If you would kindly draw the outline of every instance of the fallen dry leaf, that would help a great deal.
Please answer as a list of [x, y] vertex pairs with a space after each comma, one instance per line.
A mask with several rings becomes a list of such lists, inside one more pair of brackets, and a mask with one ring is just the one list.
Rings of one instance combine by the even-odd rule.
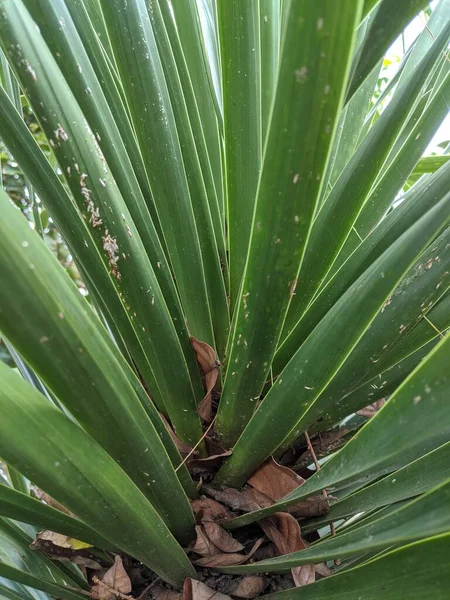
[[121, 557], [116, 555], [114, 565], [107, 570], [101, 580], [98, 578], [93, 578], [96, 582], [94, 586], [91, 589], [93, 598], [100, 600], [114, 600], [115, 598], [124, 594], [129, 594], [132, 588], [131, 581], [124, 568]]
[[298, 518], [303, 517], [313, 517], [325, 515], [329, 512], [329, 500], [335, 498], [331, 496], [316, 495], [310, 497], [305, 500], [286, 508], [286, 511]]
[[205, 567], [222, 567], [242, 564], [251, 558], [263, 542], [264, 538], [262, 537], [257, 540], [248, 554], [230, 553], [223, 553], [217, 554], [211, 557], [204, 557], [193, 562], [194, 565]]
[[213, 521], [206, 520], [202, 520], [203, 527], [205, 532], [212, 543], [223, 552], [231, 553], [240, 551], [244, 549], [244, 546], [239, 542], [229, 533], [218, 524]]
[[382, 407], [385, 403], [386, 402], [384, 398], [383, 398], [357, 411], [356, 412], [357, 415], [369, 418], [373, 417]]
[[247, 488], [242, 491], [239, 491], [233, 488], [224, 488], [221, 490], [216, 490], [210, 486], [203, 486], [204, 491], [217, 500], [225, 504], [235, 511], [239, 510], [240, 511], [247, 512], [256, 510], [270, 506], [274, 503], [272, 500], [254, 488]]
[[102, 570], [102, 566], [96, 561], [90, 558], [82, 556], [76, 556], [70, 559], [70, 561], [75, 564], [77, 564], [85, 573], [85, 569], [88, 568], [94, 570]]
[[204, 472], [209, 473], [215, 473], [225, 458], [231, 455], [233, 451], [229, 450], [218, 454], [211, 455], [207, 457], [203, 458], [195, 458], [189, 459], [188, 464], [190, 469]]
[[211, 541], [201, 525], [196, 525], [195, 529], [197, 537], [195, 543], [192, 547], [192, 551], [202, 556], [212, 556], [219, 553], [219, 550]]
[[218, 502], [209, 498], [200, 498], [198, 499], [191, 500], [191, 506], [195, 515], [200, 515], [200, 519], [204, 517], [204, 515], [213, 520], [226, 518], [230, 516], [230, 514], [227, 509]]
[[291, 569], [292, 576], [296, 587], [301, 587], [315, 582], [315, 568], [313, 564], [307, 564]]
[[260, 576], [248, 575], [250, 576], [245, 576], [240, 580], [236, 581], [232, 581], [229, 590], [227, 590], [229, 594], [242, 598], [251, 599], [255, 598], [263, 592], [266, 584], [264, 578]]
[[154, 587], [151, 591], [151, 596], [156, 600], [182, 600], [182, 595], [180, 592], [176, 592], [163, 587]]
[[219, 371], [218, 370], [220, 363], [217, 361], [214, 349], [205, 342], [196, 339], [191, 335], [190, 340], [195, 353], [197, 361], [201, 369], [204, 380], [204, 385], [206, 394], [197, 407], [197, 412], [202, 419], [207, 422], [211, 422], [212, 402], [211, 393], [217, 381]]
[[221, 593], [213, 590], [201, 582], [190, 578], [187, 578], [184, 583], [182, 596], [182, 600], [210, 600], [214, 597], [214, 600], [231, 600], [230, 596]]
[[[283, 555], [302, 550], [306, 548], [306, 544], [301, 537], [301, 532], [299, 524], [293, 516], [287, 513], [275, 513], [274, 515], [261, 521], [260, 525], [266, 535], [274, 544], [279, 554]], [[315, 570], [314, 565], [304, 565], [291, 569], [292, 576], [297, 587], [311, 583], [315, 581]]]
[[321, 575], [323, 577], [327, 577], [331, 575], [332, 573], [331, 569], [323, 562], [324, 563], [319, 563], [314, 565], [316, 573]]
[[267, 496], [274, 502], [283, 498], [305, 482], [305, 480], [287, 467], [279, 465], [273, 458], [269, 458], [248, 480], [248, 483], [254, 488]]
[[287, 513], [283, 513], [279, 512], [261, 521], [260, 525], [266, 535], [275, 545], [280, 555], [287, 554], [304, 549], [306, 547], [301, 537], [301, 533], [299, 524], [293, 516]]
[[63, 505], [57, 501], [48, 494], [33, 484], [30, 489], [31, 495], [40, 500], [42, 500], [47, 504], [52, 507], [74, 518], [77, 518], [72, 512]]
[[45, 530], [38, 533], [36, 539], [34, 543], [38, 540], [45, 540], [52, 543], [53, 545], [61, 548], [65, 548], [73, 550], [80, 550], [93, 547], [92, 545], [68, 536], [50, 531], [49, 530]]

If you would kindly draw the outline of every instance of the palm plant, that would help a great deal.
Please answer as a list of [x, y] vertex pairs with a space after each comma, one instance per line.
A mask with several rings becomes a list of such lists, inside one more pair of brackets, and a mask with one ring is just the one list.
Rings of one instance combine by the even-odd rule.
[[[448, 589], [450, 472], [449, 336], [450, 312], [450, 166], [447, 155], [422, 157], [446, 115], [450, 98], [450, 71], [448, 55], [450, 0], [442, 0], [431, 10], [424, 0], [64, 0], [0, 0], [1, 67], [0, 137], [21, 168], [32, 206], [28, 222], [2, 190], [0, 232], [0, 330], [17, 369], [0, 362], [0, 454], [5, 468], [0, 490], [0, 596], [13, 600], [148, 597], [171, 599], [183, 588], [183, 600], [204, 600], [216, 593], [238, 597], [321, 598], [447, 598]], [[385, 88], [378, 89], [380, 68], [388, 48], [418, 13], [429, 19]], [[69, 249], [87, 291], [84, 295], [44, 243], [43, 205]], [[30, 107], [48, 144], [45, 155], [23, 118], [22, 106]]]

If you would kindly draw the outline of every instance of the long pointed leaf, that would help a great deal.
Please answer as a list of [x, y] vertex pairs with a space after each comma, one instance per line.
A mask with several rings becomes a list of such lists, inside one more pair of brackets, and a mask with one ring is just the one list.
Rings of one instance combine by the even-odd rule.
[[253, 412], [267, 376], [289, 303], [296, 288], [297, 276], [317, 201], [338, 111], [342, 100], [342, 89], [346, 80], [348, 59], [352, 48], [355, 21], [359, 18], [359, 3], [356, 12], [354, 2], [341, 2], [338, 8], [335, 2], [327, 0], [312, 6], [309, 2], [299, 1], [291, 4], [281, 59], [277, 91], [266, 143], [263, 166], [251, 234], [251, 242], [239, 298], [234, 317], [227, 360], [227, 372], [217, 419], [217, 428], [226, 446], [232, 445], [245, 427]]

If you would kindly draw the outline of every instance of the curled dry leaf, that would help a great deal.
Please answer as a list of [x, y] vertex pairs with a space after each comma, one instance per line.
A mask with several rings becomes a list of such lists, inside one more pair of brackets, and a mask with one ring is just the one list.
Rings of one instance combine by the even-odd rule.
[[38, 533], [35, 541], [33, 544], [38, 540], [51, 542], [55, 546], [57, 546], [61, 548], [65, 548], [73, 550], [80, 550], [92, 547], [92, 544], [86, 543], [82, 541], [57, 533], [47, 530], [45, 530]]
[[200, 514], [200, 518], [204, 518], [206, 517], [212, 520], [216, 520], [226, 518], [230, 516], [229, 511], [218, 502], [209, 498], [200, 498], [198, 499], [191, 500], [191, 506], [196, 517]]
[[182, 594], [169, 589], [162, 587], [154, 587], [151, 592], [151, 596], [156, 600], [182, 600]]
[[324, 563], [319, 563], [314, 565], [316, 573], [322, 576], [323, 577], [327, 577], [331, 575], [332, 573], [331, 569], [323, 562]]
[[217, 381], [218, 375], [218, 370], [220, 363], [217, 361], [214, 349], [205, 342], [196, 339], [195, 337], [191, 336], [190, 341], [195, 352], [197, 361], [201, 369], [204, 380], [204, 385], [206, 394], [197, 407], [197, 412], [202, 419], [207, 422], [211, 422], [212, 402], [211, 393]]
[[212, 600], [213, 597], [216, 600], [231, 600], [230, 596], [215, 591], [210, 588], [203, 583], [199, 581], [189, 578], [187, 578], [184, 583], [182, 596], [182, 600]]
[[50, 506], [74, 518], [77, 518], [72, 512], [63, 505], [57, 501], [48, 494], [36, 486], [34, 484], [30, 489], [32, 495], [36, 498], [43, 501]]
[[383, 398], [357, 411], [356, 412], [357, 415], [369, 418], [373, 417], [382, 407], [385, 403], [386, 402], [384, 398]]
[[223, 503], [235, 511], [239, 511], [248, 512], [267, 507], [273, 504], [272, 500], [254, 488], [247, 488], [242, 491], [239, 491], [233, 488], [224, 488], [221, 490], [216, 490], [210, 486], [203, 486], [204, 491], [218, 501]]
[[263, 592], [266, 584], [264, 578], [260, 576], [256, 576], [248, 575], [250, 576], [245, 576], [240, 580], [231, 582], [229, 591], [227, 590], [229, 594], [242, 598], [251, 599], [255, 598]]
[[327, 514], [329, 511], [329, 500], [335, 498], [331, 496], [315, 495], [317, 496], [312, 496], [303, 501], [289, 507], [285, 510], [297, 518], [306, 517], [310, 518]]
[[305, 482], [305, 480], [288, 468], [279, 464], [271, 457], [260, 467], [258, 468], [248, 480], [248, 483], [254, 488], [268, 497], [274, 502], [280, 500]]
[[261, 521], [260, 525], [266, 535], [275, 545], [280, 555], [287, 554], [304, 549], [306, 546], [301, 536], [300, 526], [294, 517], [287, 513], [275, 513], [274, 515]]
[[239, 542], [229, 533], [218, 524], [213, 521], [204, 520], [202, 522], [205, 532], [212, 543], [223, 552], [230, 553], [238, 552], [244, 549], [244, 546]]
[[217, 554], [211, 557], [204, 557], [193, 562], [195, 565], [203, 567], [222, 567], [242, 564], [249, 560], [258, 549], [264, 540], [264, 536], [257, 540], [248, 554], [230, 553], [223, 553]]
[[213, 544], [204, 530], [203, 526], [198, 525], [195, 527], [196, 535], [197, 535], [195, 545], [192, 547], [192, 551], [202, 556], [212, 556], [219, 553], [219, 549]]
[[224, 459], [232, 454], [232, 450], [228, 450], [218, 454], [211, 455], [205, 458], [194, 458], [189, 460], [188, 463], [190, 469], [204, 472], [209, 473], [216, 473]]
[[[275, 513], [274, 515], [261, 521], [260, 525], [266, 535], [274, 544], [279, 554], [283, 555], [302, 550], [306, 548], [306, 544], [301, 537], [301, 532], [299, 524], [293, 516], [287, 513]], [[315, 570], [314, 565], [305, 565], [293, 568], [291, 571], [296, 586], [306, 585], [315, 581]]]
[[292, 576], [296, 587], [304, 586], [315, 582], [315, 568], [313, 564], [307, 564], [309, 565], [304, 565], [291, 569]]
[[107, 570], [101, 580], [99, 578], [95, 578], [96, 584], [91, 588], [93, 598], [100, 600], [112, 600], [125, 594], [129, 594], [132, 588], [131, 581], [124, 568], [122, 560], [120, 556], [116, 556], [115, 559], [114, 565]]

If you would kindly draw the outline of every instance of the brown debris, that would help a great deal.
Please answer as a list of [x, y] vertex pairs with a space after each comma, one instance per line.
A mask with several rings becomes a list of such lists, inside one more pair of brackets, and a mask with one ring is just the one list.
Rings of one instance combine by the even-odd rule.
[[206, 557], [193, 561], [195, 565], [203, 567], [222, 567], [242, 564], [248, 561], [258, 549], [264, 541], [264, 536], [256, 540], [256, 541], [248, 554], [232, 553], [220, 553], [210, 557]]
[[207, 422], [211, 422], [212, 412], [212, 398], [211, 393], [217, 381], [220, 363], [217, 361], [215, 352], [213, 348], [205, 342], [196, 339], [195, 337], [191, 336], [190, 341], [195, 352], [197, 361], [200, 367], [204, 381], [204, 385], [206, 393], [204, 397], [199, 404], [197, 408], [197, 412], [202, 419]]
[[189, 578], [187, 578], [184, 583], [182, 596], [182, 600], [212, 600], [213, 597], [216, 600], [231, 600], [230, 596], [224, 594], [213, 590], [200, 581]]
[[[270, 517], [261, 521], [260, 525], [266, 535], [274, 544], [279, 554], [283, 555], [302, 550], [306, 548], [306, 544], [302, 538], [299, 524], [292, 515], [285, 513], [276, 513]], [[309, 584], [315, 582], [315, 568], [313, 564], [309, 564], [293, 568], [291, 571], [294, 582], [297, 587]]]
[[115, 559], [114, 565], [107, 570], [101, 579], [98, 577], [94, 576], [93, 580], [94, 584], [91, 589], [93, 600], [113, 600], [116, 598], [129, 598], [129, 596], [125, 596], [125, 594], [129, 594], [132, 588], [131, 581], [124, 568], [122, 560], [120, 556], [116, 556]]
[[356, 412], [357, 415], [362, 416], [366, 418], [370, 418], [374, 416], [382, 407], [385, 403], [386, 402], [384, 398], [381, 399], [357, 411]]
[[43, 501], [50, 506], [74, 518], [77, 518], [72, 512], [60, 503], [54, 499], [48, 494], [36, 486], [34, 484], [31, 488], [31, 495], [38, 499]]
[[230, 582], [229, 590], [228, 593], [234, 596], [241, 598], [251, 599], [256, 597], [262, 593], [266, 587], [266, 583], [263, 577], [256, 575], [248, 575], [239, 580]]
[[279, 464], [271, 457], [248, 479], [248, 483], [254, 488], [275, 502], [283, 498], [305, 482], [303, 478], [299, 476], [290, 469]]

